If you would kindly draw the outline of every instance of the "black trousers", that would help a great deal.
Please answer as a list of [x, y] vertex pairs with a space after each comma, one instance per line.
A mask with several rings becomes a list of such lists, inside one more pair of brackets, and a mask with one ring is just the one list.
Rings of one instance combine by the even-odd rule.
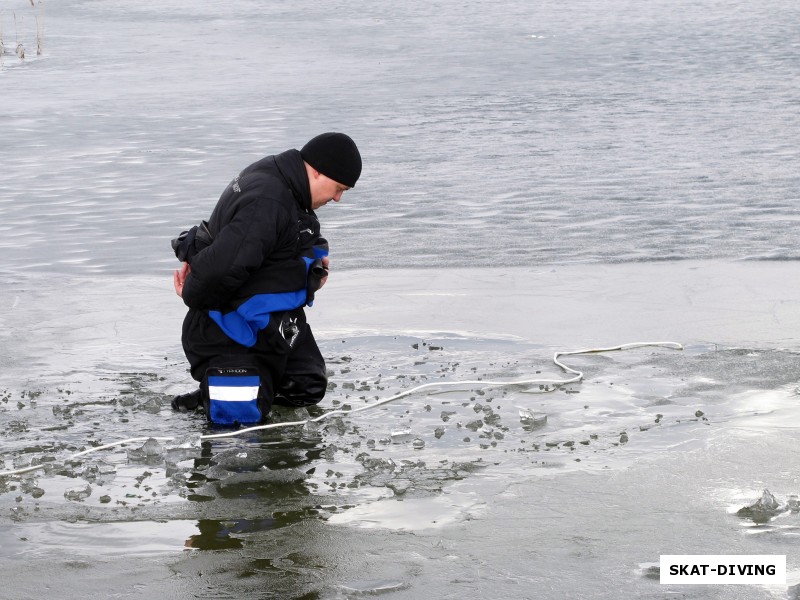
[[183, 322], [182, 342], [185, 354], [189, 362], [192, 376], [196, 381], [202, 381], [208, 368], [245, 367], [257, 369], [265, 389], [274, 404], [297, 407], [315, 405], [322, 400], [327, 388], [327, 375], [325, 362], [307, 322], [303, 307], [282, 313], [273, 313], [268, 326], [259, 333], [256, 343], [253, 347], [245, 347], [231, 340], [204, 311], [190, 310]]

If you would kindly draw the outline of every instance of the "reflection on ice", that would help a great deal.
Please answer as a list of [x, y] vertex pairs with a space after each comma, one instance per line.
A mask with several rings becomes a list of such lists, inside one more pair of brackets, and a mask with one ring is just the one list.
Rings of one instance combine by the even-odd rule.
[[478, 517], [486, 507], [484, 503], [473, 495], [453, 492], [425, 499], [405, 498], [401, 501], [392, 498], [358, 506], [331, 515], [328, 519], [329, 523], [337, 525], [349, 525], [366, 528], [376, 528], [396, 530], [421, 531], [443, 527]]
[[340, 585], [339, 589], [349, 597], [352, 596], [358, 597], [363, 596], [368, 597], [394, 593], [409, 588], [410, 584], [406, 582], [380, 580], [382, 581], [355, 581]]

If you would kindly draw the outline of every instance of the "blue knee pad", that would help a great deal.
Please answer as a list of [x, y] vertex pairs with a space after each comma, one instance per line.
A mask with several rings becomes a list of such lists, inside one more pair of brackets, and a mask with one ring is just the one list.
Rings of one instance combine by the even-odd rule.
[[203, 381], [204, 405], [207, 418], [212, 423], [222, 425], [251, 424], [261, 422], [267, 415], [272, 405], [267, 396], [267, 387], [262, 380], [262, 375], [254, 368], [223, 367], [225, 368], [208, 368]]

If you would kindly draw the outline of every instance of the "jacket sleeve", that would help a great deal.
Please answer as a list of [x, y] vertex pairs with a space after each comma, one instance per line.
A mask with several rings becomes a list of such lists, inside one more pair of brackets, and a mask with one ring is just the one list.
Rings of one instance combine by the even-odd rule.
[[281, 222], [285, 219], [284, 210], [279, 203], [263, 197], [255, 197], [246, 202], [242, 202], [231, 219], [215, 236], [213, 243], [199, 252], [190, 262], [191, 271], [186, 280], [182, 297], [185, 304], [193, 309], [221, 309], [227, 304], [253, 271], [259, 268], [276, 246]]

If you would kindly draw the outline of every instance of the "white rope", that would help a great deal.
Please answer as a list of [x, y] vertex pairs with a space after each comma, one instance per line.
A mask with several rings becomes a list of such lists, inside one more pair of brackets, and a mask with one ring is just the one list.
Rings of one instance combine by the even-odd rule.
[[[574, 376], [568, 379], [531, 379], [508, 381], [471, 380], [451, 382], [433, 382], [414, 387], [384, 399], [378, 400], [354, 409], [336, 409], [325, 413], [315, 418], [299, 421], [273, 423], [235, 430], [223, 433], [202, 435], [199, 440], [209, 440], [233, 437], [253, 432], [290, 427], [304, 426], [310, 423], [316, 423], [334, 416], [349, 415], [373, 409], [426, 389], [434, 388], [476, 385], [484, 387], [534, 385], [550, 385], [557, 387], [582, 381], [583, 373], [567, 366], [558, 359], [562, 356], [598, 353], [626, 350], [641, 347], [664, 347], [682, 351], [683, 346], [675, 342], [635, 342], [612, 347], [556, 352], [553, 358], [555, 364]], [[145, 442], [150, 439], [167, 442], [175, 440], [175, 437], [156, 438], [152, 437], [136, 437], [90, 448], [74, 454], [65, 460], [69, 460], [92, 453], [132, 443]], [[0, 472], [0, 477], [21, 474], [45, 468], [45, 463], [12, 470]]]

